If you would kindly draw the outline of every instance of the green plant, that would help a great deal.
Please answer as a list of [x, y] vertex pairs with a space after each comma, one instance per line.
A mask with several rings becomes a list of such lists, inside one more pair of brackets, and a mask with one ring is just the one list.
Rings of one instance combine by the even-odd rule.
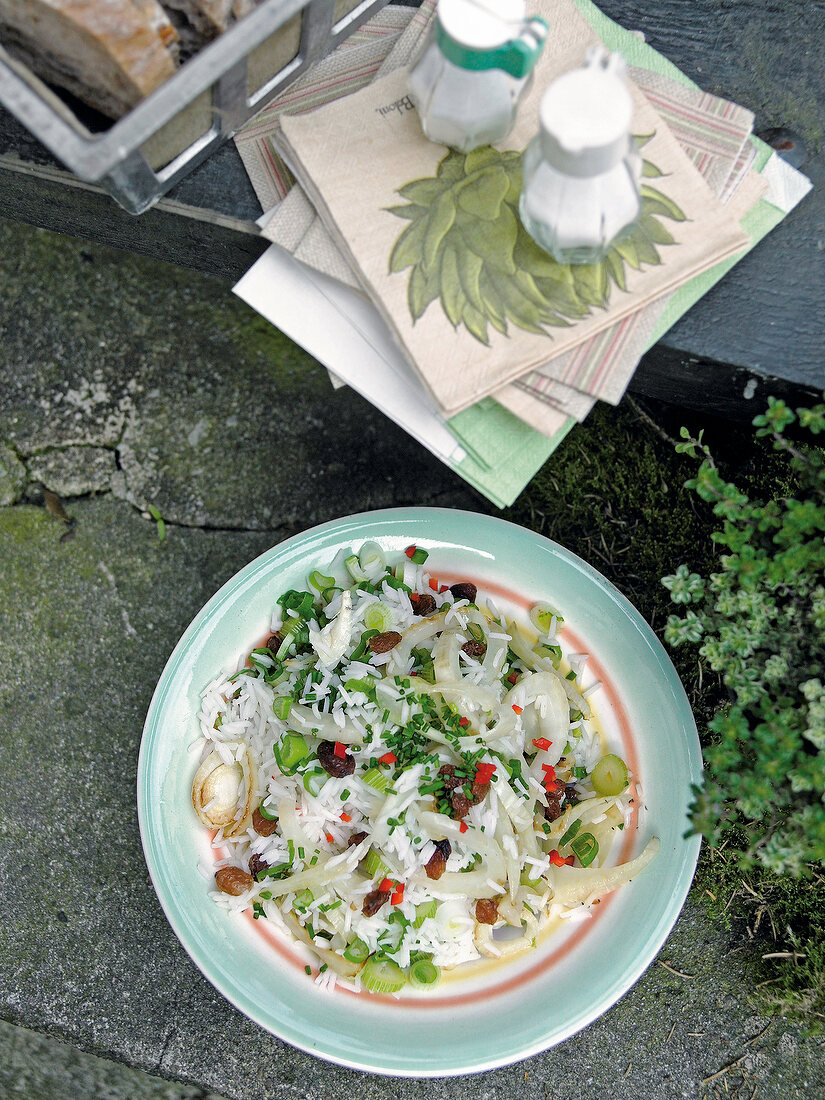
[[[630, 231], [616, 241], [603, 261], [592, 265], [560, 265], [533, 241], [519, 220], [518, 205], [522, 182], [522, 153], [484, 146], [465, 155], [451, 150], [440, 160], [435, 177], [413, 180], [398, 190], [408, 204], [389, 207], [389, 212], [409, 222], [393, 246], [389, 262], [390, 274], [411, 268], [407, 288], [408, 306], [414, 323], [437, 298], [452, 327], [462, 326], [479, 341], [488, 345], [488, 324], [506, 336], [509, 323], [534, 334], [546, 334], [546, 327], [566, 327], [609, 303], [612, 283], [624, 292], [627, 288], [626, 269], [660, 264], [659, 247], [677, 243], [660, 218], [683, 222], [686, 215], [663, 192], [643, 184], [641, 215]], [[645, 159], [642, 170], [647, 178], [662, 176], [660, 169]], [[652, 136], [636, 138], [640, 147]]]
[[754, 502], [722, 476], [701, 436], [693, 439], [684, 428], [678, 450], [701, 460], [697, 475], [685, 484], [712, 505], [722, 527], [711, 536], [720, 547], [719, 570], [704, 578], [682, 565], [663, 581], [683, 614], [670, 616], [664, 634], [669, 645], [698, 644], [700, 654], [721, 679], [731, 699], [709, 721], [710, 741], [704, 749], [707, 772], [705, 785], [694, 792], [692, 827], [716, 846], [731, 839], [740, 867], [763, 867], [778, 874], [805, 875], [817, 864], [825, 865], [825, 505], [825, 453], [813, 443], [792, 443], [784, 433], [794, 422], [815, 436], [825, 432], [825, 405], [793, 411], [782, 401], [770, 399], [768, 411], [754, 420], [758, 435], [768, 437], [789, 463], [794, 492], [781, 499]]

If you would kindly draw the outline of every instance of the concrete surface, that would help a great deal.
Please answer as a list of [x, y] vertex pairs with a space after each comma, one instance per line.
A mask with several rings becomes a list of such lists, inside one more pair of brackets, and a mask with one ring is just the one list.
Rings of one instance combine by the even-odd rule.
[[[559, 1048], [514, 1066], [464, 1080], [398, 1081], [339, 1069], [294, 1050], [250, 1024], [201, 977], [172, 933], [153, 893], [142, 855], [133, 793], [143, 719], [157, 678], [180, 633], [210, 594], [247, 561], [288, 534], [328, 518], [386, 505], [410, 503], [493, 509], [349, 390], [333, 395], [324, 371], [230, 296], [226, 283], [0, 221], [0, 724], [0, 1098], [201, 1098], [213, 1090], [233, 1100], [329, 1100], [339, 1098], [434, 1100], [461, 1095], [472, 1100], [734, 1096], [764, 1100], [825, 1096], [823, 1045], [784, 1020], [759, 1018], [748, 998], [753, 975], [743, 934], [712, 921], [694, 893], [658, 960], [609, 1014]], [[602, 439], [611, 426], [644, 448], [666, 449], [655, 429], [623, 406], [575, 432], [553, 469]], [[509, 514], [540, 530], [554, 504], [549, 474]], [[616, 448], [614, 477], [639, 477], [637, 454]], [[164, 540], [147, 510], [151, 504], [167, 521]], [[662, 478], [661, 512], [674, 495]]]

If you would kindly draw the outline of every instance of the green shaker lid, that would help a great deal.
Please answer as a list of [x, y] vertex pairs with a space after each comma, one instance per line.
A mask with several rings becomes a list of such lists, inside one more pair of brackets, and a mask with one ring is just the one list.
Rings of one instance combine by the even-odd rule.
[[539, 17], [524, 19], [524, 0], [439, 0], [435, 31], [436, 40], [443, 55], [455, 66], [472, 71], [500, 69], [519, 80], [528, 75], [539, 56], [548, 30], [547, 22]]

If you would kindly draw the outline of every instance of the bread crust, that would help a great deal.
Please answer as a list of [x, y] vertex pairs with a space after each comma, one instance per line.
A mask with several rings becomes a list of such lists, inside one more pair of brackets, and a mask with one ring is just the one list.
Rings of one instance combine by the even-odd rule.
[[156, 0], [0, 0], [0, 29], [4, 45], [44, 79], [65, 88], [110, 117], [120, 117], [172, 75], [176, 69], [178, 34]]

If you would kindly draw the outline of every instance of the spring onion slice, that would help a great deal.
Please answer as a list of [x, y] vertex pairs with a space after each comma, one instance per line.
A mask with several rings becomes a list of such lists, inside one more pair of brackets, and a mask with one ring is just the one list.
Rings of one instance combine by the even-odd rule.
[[579, 860], [583, 868], [590, 865], [596, 857], [599, 851], [599, 845], [593, 834], [588, 832], [578, 834], [570, 843], [570, 849]]
[[370, 849], [363, 861], [362, 865], [367, 874], [371, 877], [379, 875], [385, 877], [390, 874], [390, 869], [385, 862], [384, 863], [374, 849]]
[[624, 761], [615, 754], [607, 754], [598, 761], [591, 774], [591, 781], [596, 794], [605, 796], [612, 795], [619, 795], [628, 785], [628, 770]]
[[279, 768], [285, 776], [294, 775], [300, 765], [309, 757], [310, 751], [308, 743], [302, 735], [294, 731], [288, 731], [280, 741], [273, 746], [273, 753]]
[[361, 777], [362, 781], [379, 793], [383, 794], [388, 793], [391, 785], [391, 775], [386, 771], [382, 771], [377, 768], [369, 768]]
[[323, 575], [319, 570], [313, 570], [308, 577], [308, 582], [310, 586], [316, 589], [319, 593], [323, 593], [331, 588], [335, 585], [335, 577]]
[[427, 919], [435, 917], [438, 907], [437, 903], [435, 899], [430, 899], [429, 901], [423, 902], [416, 906], [415, 917], [413, 923], [414, 928], [419, 929]]
[[393, 626], [394, 618], [391, 608], [385, 603], [379, 601], [369, 606], [364, 616], [364, 623], [367, 628], [376, 630], [380, 633], [387, 631]]
[[376, 542], [368, 541], [363, 544], [358, 555], [358, 562], [367, 579], [375, 582], [386, 569], [386, 558], [382, 549]]
[[579, 831], [582, 825], [582, 820], [579, 818], [572, 822], [559, 841], [559, 847], [563, 846], [569, 843], [576, 835]]
[[321, 790], [329, 777], [327, 772], [322, 767], [316, 767], [303, 774], [302, 781], [305, 790], [314, 797], [318, 797]]
[[292, 698], [288, 696], [282, 696], [275, 699], [272, 706], [273, 712], [278, 719], [285, 720], [288, 718], [293, 702]]
[[372, 956], [366, 960], [360, 974], [362, 985], [371, 992], [382, 993], [394, 993], [400, 991], [406, 983], [406, 977], [403, 970], [396, 963], [389, 959]]
[[421, 987], [432, 986], [439, 981], [441, 974], [440, 968], [433, 963], [431, 958], [421, 957], [411, 962], [409, 972], [411, 985]]
[[346, 558], [344, 564], [353, 580], [356, 582], [369, 582], [369, 578], [360, 563], [358, 556], [353, 554]]
[[368, 958], [370, 953], [368, 945], [361, 939], [357, 937], [349, 943], [343, 952], [344, 957], [350, 961], [356, 963], [364, 963]]

